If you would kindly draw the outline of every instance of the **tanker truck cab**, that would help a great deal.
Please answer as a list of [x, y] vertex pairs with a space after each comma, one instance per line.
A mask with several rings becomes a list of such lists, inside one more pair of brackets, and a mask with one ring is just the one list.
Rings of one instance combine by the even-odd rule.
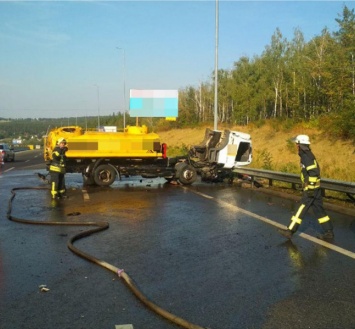
[[236, 131], [224, 130], [224, 132], [220, 132], [220, 139], [216, 145], [216, 146], [209, 149], [209, 155], [208, 159], [210, 163], [216, 163], [220, 165], [226, 169], [231, 169], [235, 167], [247, 165], [251, 163], [251, 138], [249, 134], [241, 133]]
[[205, 134], [204, 140], [190, 149], [189, 156], [189, 161], [196, 169], [201, 176], [203, 180], [209, 181], [220, 181], [227, 177], [233, 177], [233, 170], [239, 167], [249, 165], [252, 161], [252, 145], [251, 136], [248, 134], [236, 131], [227, 130], [221, 131], [207, 128]]

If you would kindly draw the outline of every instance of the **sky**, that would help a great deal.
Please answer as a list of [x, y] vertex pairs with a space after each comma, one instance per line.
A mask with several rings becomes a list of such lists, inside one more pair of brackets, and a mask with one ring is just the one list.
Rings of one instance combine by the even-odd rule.
[[[51, 118], [108, 115], [129, 109], [129, 89], [183, 89], [190, 86], [196, 87], [202, 82], [210, 82], [215, 66], [216, 32], [216, 0], [174, 1], [0, 1], [0, 118]], [[326, 26], [332, 33], [340, 28], [334, 19], [341, 18], [344, 4], [351, 10], [355, 8], [355, 1], [233, 1], [218, 0], [218, 68], [228, 70], [243, 56], [259, 56], [271, 42], [271, 38], [278, 27], [285, 38], [292, 40], [295, 28], [303, 32], [306, 42], [318, 35]]]

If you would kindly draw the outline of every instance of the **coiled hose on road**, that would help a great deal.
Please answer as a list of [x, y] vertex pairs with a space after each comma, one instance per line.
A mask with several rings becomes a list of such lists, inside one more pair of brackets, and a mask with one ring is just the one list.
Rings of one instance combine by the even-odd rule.
[[12, 221], [25, 224], [44, 225], [73, 226], [85, 226], [94, 227], [94, 228], [84, 231], [70, 238], [67, 244], [68, 248], [75, 254], [116, 274], [120, 277], [138, 299], [151, 310], [175, 324], [188, 329], [204, 329], [203, 327], [191, 323], [163, 309], [148, 299], [136, 286], [128, 274], [121, 269], [82, 251], [74, 246], [74, 242], [78, 240], [107, 229], [109, 228], [109, 222], [62, 222], [56, 221], [50, 222], [46, 222], [35, 220], [22, 219], [11, 215], [12, 211], [12, 204], [18, 190], [48, 190], [48, 187], [18, 187], [11, 190], [12, 195], [9, 201], [8, 205], [7, 218]]

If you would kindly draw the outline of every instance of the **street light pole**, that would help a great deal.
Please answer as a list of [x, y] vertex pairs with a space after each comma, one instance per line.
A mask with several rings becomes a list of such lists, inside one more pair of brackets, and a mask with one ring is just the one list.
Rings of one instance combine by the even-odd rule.
[[352, 94], [355, 95], [355, 81], [354, 72], [355, 74], [354, 69], [354, 57], [353, 53], [351, 53], [352, 69]]
[[215, 80], [215, 84], [214, 103], [214, 130], [217, 130], [218, 114], [218, 64], [218, 16], [218, 0], [216, 0], [216, 7], [215, 12], [216, 10], [215, 17]]
[[95, 84], [94, 86], [96, 86], [97, 90], [97, 95], [98, 111], [98, 131], [100, 128], [100, 99], [99, 90], [99, 86]]
[[123, 116], [123, 127], [125, 130], [126, 122], [125, 114], [126, 112], [126, 95], [125, 78], [125, 50], [124, 48], [116, 47], [118, 49], [123, 51], [123, 89], [124, 97]]

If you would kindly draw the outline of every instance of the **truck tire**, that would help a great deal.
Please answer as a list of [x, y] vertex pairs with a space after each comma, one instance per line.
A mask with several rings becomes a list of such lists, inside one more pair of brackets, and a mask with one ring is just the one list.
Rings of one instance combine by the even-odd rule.
[[114, 168], [110, 165], [106, 164], [102, 164], [104, 165], [100, 165], [95, 169], [94, 178], [95, 183], [100, 186], [108, 186], [112, 184], [115, 181], [116, 177], [116, 172]]
[[186, 166], [181, 166], [179, 169], [179, 174], [178, 179], [182, 185], [190, 185], [194, 183], [196, 181], [197, 177], [197, 173], [194, 167], [190, 165], [186, 164], [184, 165]]
[[91, 186], [96, 185], [94, 178], [94, 174], [93, 170], [94, 166], [94, 163], [92, 163], [86, 168], [85, 172], [82, 172], [83, 182], [84, 185], [87, 186]]
[[89, 186], [96, 185], [95, 181], [93, 176], [87, 176], [84, 174], [82, 174], [83, 179], [83, 183], [85, 186]]
[[182, 170], [187, 164], [186, 162], [177, 162], [179, 163], [175, 164], [174, 170], [175, 168], [175, 177], [177, 178], [179, 177]]

